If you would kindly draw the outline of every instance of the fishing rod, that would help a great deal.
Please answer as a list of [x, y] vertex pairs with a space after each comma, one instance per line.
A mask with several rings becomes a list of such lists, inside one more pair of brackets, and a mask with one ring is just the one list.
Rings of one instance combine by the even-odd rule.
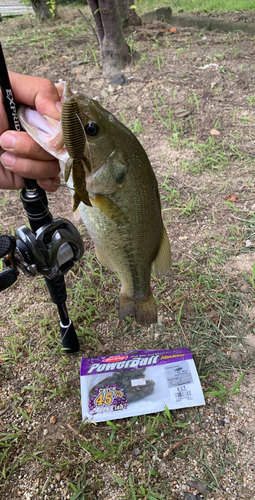
[[[0, 236], [0, 258], [4, 258], [4, 262], [7, 267], [0, 274], [0, 292], [9, 287], [16, 281], [20, 269], [27, 276], [34, 276], [39, 273], [43, 275], [52, 300], [57, 306], [60, 319], [60, 330], [63, 346], [69, 354], [79, 351], [79, 343], [72, 320], [68, 316], [66, 305], [67, 296], [64, 275], [84, 253], [83, 241], [75, 226], [68, 220], [60, 217], [53, 219], [48, 207], [46, 192], [37, 184], [36, 180], [24, 178], [26, 188], [22, 189], [20, 197], [30, 225], [31, 230], [24, 225], [15, 231], [15, 237], [6, 235]], [[2, 47], [0, 42], [0, 81], [3, 103], [11, 130], [21, 131], [22, 129], [17, 114], [17, 107], [13, 96]]]

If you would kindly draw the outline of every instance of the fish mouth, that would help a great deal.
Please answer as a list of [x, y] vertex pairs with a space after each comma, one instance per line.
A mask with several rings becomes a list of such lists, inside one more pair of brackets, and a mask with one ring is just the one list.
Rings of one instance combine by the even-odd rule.
[[[41, 115], [37, 110], [29, 108], [23, 105], [20, 105], [18, 111], [18, 116], [22, 126], [33, 139], [44, 149], [64, 163], [66, 163], [69, 157], [69, 155], [65, 147], [64, 143], [61, 120], [57, 120], [45, 115]], [[57, 89], [62, 101], [66, 84], [64, 82], [60, 84], [56, 84]]]

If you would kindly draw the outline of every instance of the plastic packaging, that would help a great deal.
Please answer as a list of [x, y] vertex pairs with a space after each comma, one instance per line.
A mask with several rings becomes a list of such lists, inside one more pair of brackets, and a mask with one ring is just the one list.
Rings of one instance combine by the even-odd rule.
[[172, 409], [196, 406], [205, 404], [202, 389], [191, 352], [186, 348], [171, 350], [140, 350], [114, 355], [91, 358], [82, 358], [81, 367], [81, 381], [82, 415], [83, 420], [92, 420], [97, 422], [152, 413], [164, 410], [165, 406]]

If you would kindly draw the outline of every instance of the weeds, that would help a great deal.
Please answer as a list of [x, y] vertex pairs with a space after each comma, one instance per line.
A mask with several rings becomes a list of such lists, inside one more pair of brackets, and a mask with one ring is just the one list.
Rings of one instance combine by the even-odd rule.
[[89, 43], [88, 45], [91, 51], [96, 67], [97, 67], [99, 66], [95, 52], [93, 48]]
[[[211, 390], [205, 394], [205, 398], [207, 397], [211, 397], [215, 396], [217, 397], [225, 404], [230, 397], [232, 395], [240, 393], [238, 389], [242, 382], [244, 375], [245, 374], [241, 374], [237, 382], [234, 386], [232, 390], [229, 392], [221, 382], [217, 381], [215, 383], [216, 389]], [[220, 376], [224, 378], [228, 378], [229, 380], [229, 376], [224, 375], [226, 374], [219, 373]]]
[[154, 62], [155, 60], [157, 64], [157, 68], [159, 72], [163, 69], [165, 62], [161, 51], [160, 55], [159, 55], [154, 59], [153, 60]]
[[248, 280], [252, 286], [252, 288], [255, 288], [255, 263], [252, 268], [252, 275], [251, 277], [246, 273], [243, 271], [243, 272], [245, 276]]
[[191, 106], [194, 106], [195, 105], [198, 112], [199, 108], [199, 105], [197, 97], [194, 91], [192, 97], [189, 93], [188, 95]]
[[135, 65], [138, 70], [142, 67], [141, 66], [142, 63], [147, 61], [147, 57], [146, 53], [142, 53], [141, 57], [140, 57], [139, 61], [135, 62]]
[[[206, 143], [200, 143], [197, 145], [194, 141], [190, 145], [194, 150], [196, 157], [198, 154], [198, 159], [194, 160], [188, 164], [183, 161], [183, 168], [188, 169], [195, 175], [196, 175], [207, 169], [211, 170], [212, 172], [221, 173], [228, 165], [230, 155], [233, 155], [234, 151], [231, 147], [231, 151], [224, 147], [224, 142], [221, 144], [216, 141], [214, 137], [210, 137]], [[194, 131], [194, 126], [192, 123], [192, 131]]]
[[[163, 98], [159, 92], [158, 91], [156, 96], [156, 94], [154, 94], [155, 109], [154, 113], [167, 129], [167, 130], [171, 130], [172, 126], [172, 122], [173, 112], [171, 109], [171, 105], [167, 106]], [[162, 117], [161, 112], [162, 108], [166, 112], [167, 118]], [[157, 95], [159, 98], [161, 102], [162, 104], [160, 107], [158, 104]]]
[[68, 483], [71, 488], [75, 493], [70, 499], [71, 500], [85, 500], [89, 498], [90, 490], [87, 479], [86, 478], [86, 471], [84, 463], [81, 468], [81, 472], [78, 478], [76, 487], [72, 482]]
[[127, 123], [127, 121], [122, 112], [119, 111], [119, 113], [122, 119], [126, 126], [130, 129], [132, 133], [137, 134], [144, 132], [144, 128], [141, 124], [141, 117], [135, 118], [134, 123], [133, 125]]
[[252, 107], [253, 106], [255, 105], [255, 95], [251, 95], [253, 96], [247, 96], [248, 101]]

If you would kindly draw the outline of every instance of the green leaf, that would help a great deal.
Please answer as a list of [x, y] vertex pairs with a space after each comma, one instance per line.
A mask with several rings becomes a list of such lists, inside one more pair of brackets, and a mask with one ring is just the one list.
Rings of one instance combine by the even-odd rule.
[[151, 475], [156, 476], [158, 475], [158, 472], [155, 470], [151, 470], [150, 474], [151, 472]]
[[172, 423], [172, 418], [169, 410], [167, 406], [165, 404], [165, 412], [167, 416], [171, 423]]
[[108, 424], [106, 425], [109, 425], [112, 429], [116, 430], [117, 428], [117, 426], [113, 423], [110, 421], [105, 422]]
[[78, 491], [78, 490], [71, 481], [69, 484], [69, 485], [73, 490], [76, 494]]
[[[239, 378], [237, 382], [233, 388], [231, 392], [231, 394], [235, 394], [238, 388], [242, 382], [243, 378], [244, 378], [244, 374], [242, 373]], [[240, 392], [239, 390], [238, 392]]]

